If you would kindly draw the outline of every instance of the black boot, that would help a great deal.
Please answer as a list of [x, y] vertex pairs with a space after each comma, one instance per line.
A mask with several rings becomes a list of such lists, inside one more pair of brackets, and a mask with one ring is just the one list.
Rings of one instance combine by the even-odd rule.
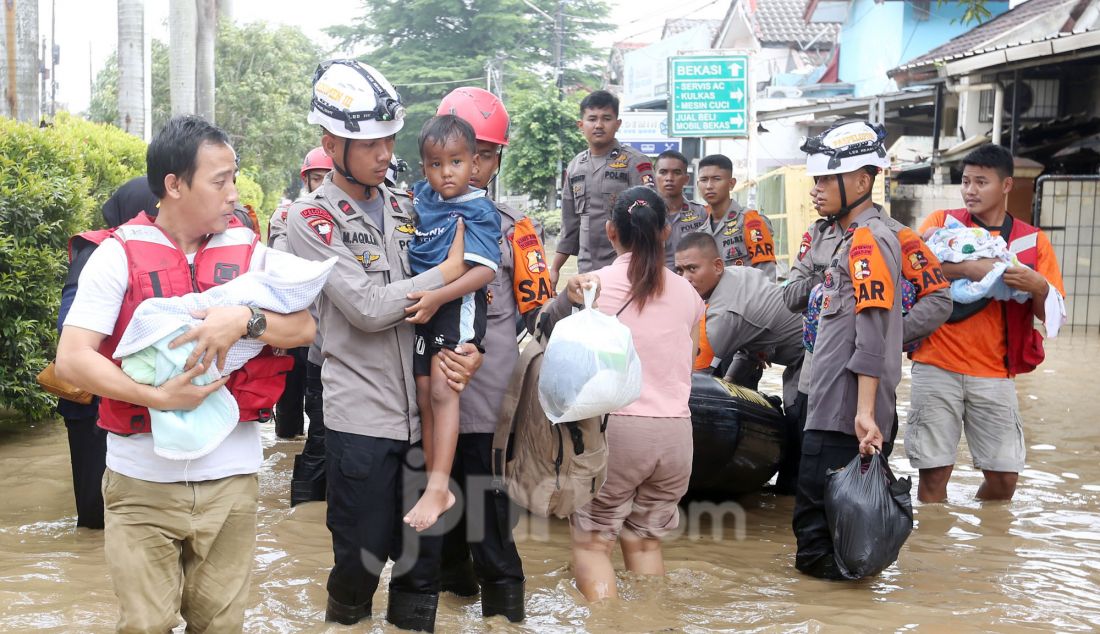
[[314, 501], [324, 501], [326, 497], [326, 481], [323, 469], [315, 468], [316, 460], [304, 454], [295, 455], [293, 473], [291, 483], [291, 490], [290, 503], [292, 507], [300, 503]]
[[325, 619], [326, 622], [335, 622], [344, 625], [354, 625], [360, 622], [364, 618], [368, 619], [371, 617], [372, 607], [370, 602], [357, 606], [352, 606], [340, 603], [329, 596], [328, 598]]
[[401, 629], [428, 632], [434, 632], [434, 628], [438, 601], [438, 593], [415, 593], [399, 591], [391, 589], [386, 619], [391, 624]]
[[452, 567], [445, 568], [441, 571], [440, 578], [442, 591], [451, 593], [461, 597], [474, 597], [478, 595], [480, 590], [478, 582], [472, 566], [472, 562], [467, 556], [467, 559]]
[[492, 584], [486, 584], [482, 586], [482, 608], [483, 618], [498, 615], [503, 615], [510, 621], [516, 623], [523, 621], [525, 617], [525, 602], [524, 581]]

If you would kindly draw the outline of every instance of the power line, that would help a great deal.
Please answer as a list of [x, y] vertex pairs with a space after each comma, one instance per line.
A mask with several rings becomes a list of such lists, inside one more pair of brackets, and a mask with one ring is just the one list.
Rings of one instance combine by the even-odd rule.
[[438, 85], [473, 82], [479, 82], [485, 77], [473, 77], [473, 78], [454, 80], [431, 82], [405, 83], [395, 82], [395, 86], [406, 87], [414, 87]]

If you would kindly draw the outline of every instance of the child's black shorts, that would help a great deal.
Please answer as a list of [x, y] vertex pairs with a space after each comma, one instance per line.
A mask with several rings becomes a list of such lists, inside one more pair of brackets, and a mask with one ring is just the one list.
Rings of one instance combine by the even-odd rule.
[[469, 343], [475, 345], [483, 353], [482, 341], [485, 335], [487, 320], [487, 301], [485, 288], [442, 305], [427, 324], [417, 324], [416, 331], [413, 368], [415, 376], [429, 376], [431, 372], [431, 358], [442, 349], [453, 349], [461, 343]]

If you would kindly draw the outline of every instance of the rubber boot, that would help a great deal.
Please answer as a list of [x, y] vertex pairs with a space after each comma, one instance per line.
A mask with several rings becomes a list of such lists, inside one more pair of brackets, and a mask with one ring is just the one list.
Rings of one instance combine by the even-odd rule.
[[[291, 490], [290, 503], [292, 507], [302, 502], [321, 501], [326, 500], [326, 481], [323, 470], [309, 469], [312, 473], [305, 473], [307, 466], [313, 467], [316, 460], [303, 454], [295, 455], [293, 473], [291, 483]], [[309, 457], [310, 463], [304, 462]]]
[[486, 584], [482, 586], [482, 611], [483, 617], [502, 615], [514, 623], [522, 622], [525, 617], [525, 602], [524, 581], [492, 584]]
[[352, 606], [341, 603], [329, 596], [328, 598], [325, 617], [325, 622], [333, 622], [345, 625], [354, 625], [360, 622], [364, 618], [368, 619], [371, 617], [372, 607], [370, 602], [357, 606]]
[[468, 558], [457, 565], [442, 569], [440, 576], [442, 592], [449, 592], [460, 597], [474, 597], [479, 594], [480, 588], [472, 565], [472, 561]]
[[386, 619], [391, 624], [401, 629], [417, 631], [434, 632], [434, 628], [439, 597], [438, 593], [415, 593], [399, 591], [391, 589]]

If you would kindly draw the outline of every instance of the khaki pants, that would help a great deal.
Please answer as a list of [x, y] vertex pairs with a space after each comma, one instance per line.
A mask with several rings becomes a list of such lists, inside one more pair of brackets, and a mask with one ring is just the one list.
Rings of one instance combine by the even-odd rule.
[[128, 477], [107, 469], [102, 482], [105, 507], [105, 553], [116, 596], [120, 603], [119, 632], [167, 632], [177, 625], [181, 614], [187, 624], [187, 632], [238, 632], [242, 630], [256, 531], [258, 479], [255, 473], [202, 482], [154, 483]]

